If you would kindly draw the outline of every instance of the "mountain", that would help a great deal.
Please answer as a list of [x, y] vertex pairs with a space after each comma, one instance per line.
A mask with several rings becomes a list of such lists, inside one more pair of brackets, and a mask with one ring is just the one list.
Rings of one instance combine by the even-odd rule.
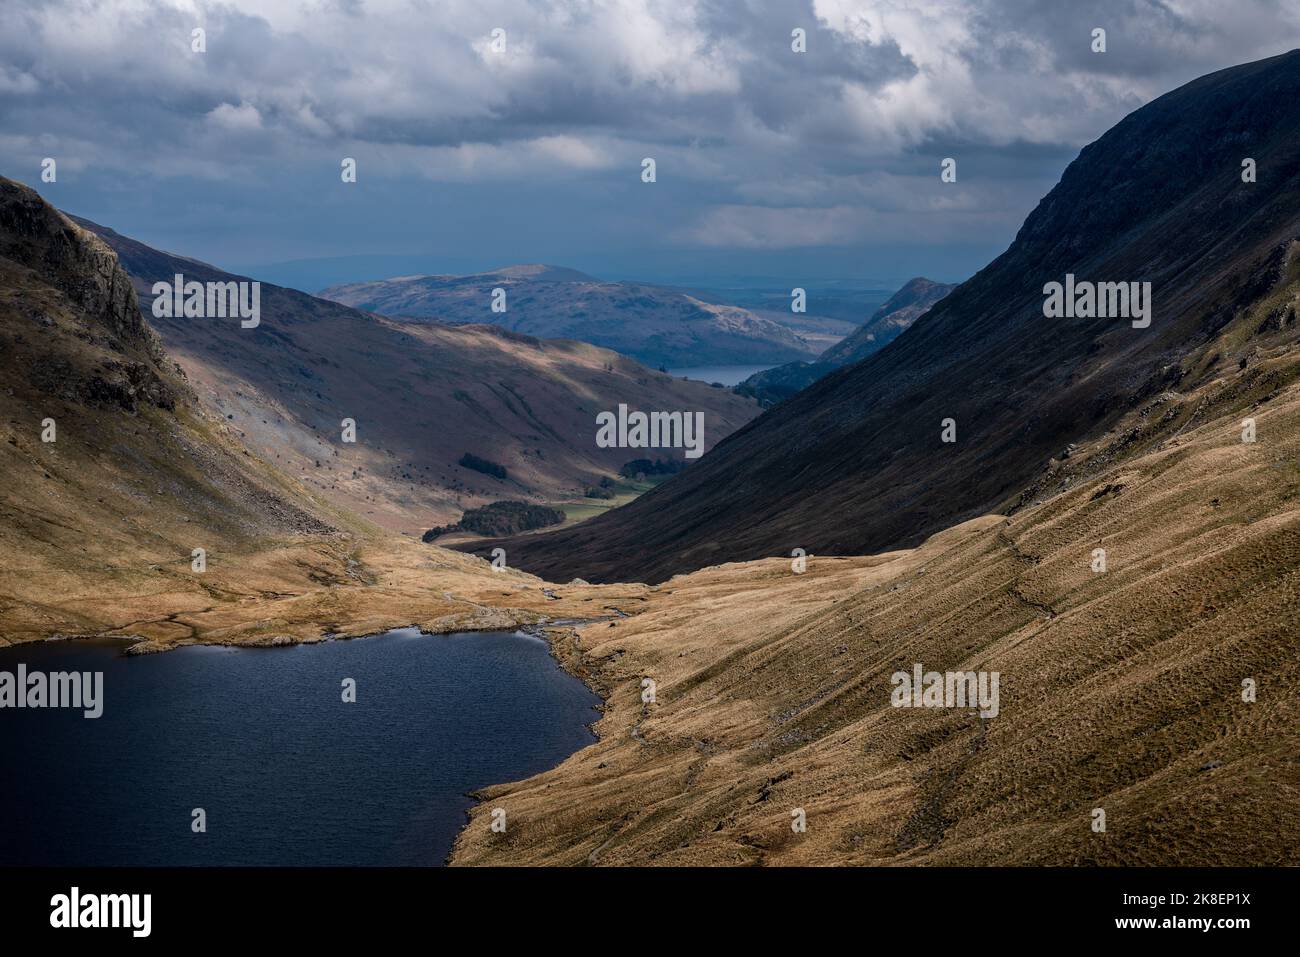
[[863, 359], [882, 348], [904, 331], [955, 288], [952, 284], [938, 283], [923, 277], [916, 277], [909, 281], [891, 297], [858, 329], [822, 353], [815, 362], [797, 362], [775, 367], [750, 376], [735, 387], [737, 394], [755, 397], [765, 407], [782, 401], [833, 370]]
[[819, 357], [819, 361], [837, 366], [850, 364], [862, 360], [891, 342], [955, 288], [955, 284], [938, 283], [920, 276], [910, 280], [892, 296], [854, 333], [828, 349]]
[[[320, 292], [321, 297], [392, 318], [461, 323], [489, 323], [532, 336], [581, 340], [628, 355], [652, 366], [671, 367], [717, 364], [756, 364], [782, 362], [816, 354], [817, 346], [787, 326], [742, 307], [707, 302], [688, 292], [641, 283], [601, 281], [568, 268], [540, 265], [520, 265], [468, 276], [413, 276], [333, 286]], [[493, 312], [494, 289], [505, 290], [505, 312]]]
[[[1242, 443], [1239, 412], [1213, 398], [1222, 386], [1209, 382], [1189, 398], [1220, 406], [1156, 450], [1126, 460], [1011, 518], [990, 515], [944, 530], [914, 549], [863, 557], [810, 557], [802, 575], [783, 557], [704, 568], [650, 589], [631, 619], [585, 625], [554, 641], [557, 656], [606, 696], [596, 743], [535, 777], [482, 789], [451, 861], [463, 865], [597, 865], [1292, 866], [1299, 862], [1300, 661], [1296, 599], [1300, 578], [1300, 389], [1293, 380], [1256, 410], [1260, 442]], [[895, 672], [911, 673], [918, 662], [928, 670], [998, 672], [997, 716], [982, 718], [972, 708], [891, 708]], [[491, 830], [492, 808], [507, 807], [514, 830], [507, 843]], [[1260, 359], [1260, 375], [1284, 369], [1275, 356]], [[1099, 546], [1109, 553], [1106, 573], [1092, 570]], [[794, 810], [803, 809], [807, 831], [791, 831]], [[1105, 832], [1093, 831], [1095, 808], [1105, 812]], [[654, 701], [643, 701], [646, 678], [654, 682]]]
[[[805, 550], [813, 554], [862, 554], [914, 544], [933, 533], [990, 512], [1011, 514], [1138, 454], [1149, 452], [1216, 414], [1247, 414], [1294, 378], [1296, 250], [1300, 229], [1300, 51], [1205, 76], [1137, 110], [1081, 152], [1027, 219], [1008, 250], [946, 297], [885, 348], [820, 380], [727, 438], [696, 465], [632, 503], [582, 526], [512, 542], [514, 561], [543, 575], [656, 582], [701, 567]], [[1081, 282], [1150, 283], [1150, 325], [1135, 329], [1132, 317], [1048, 318], [1050, 283], [1065, 284]], [[1257, 165], [1258, 182], [1244, 182], [1244, 159]]]
[[[218, 410], [251, 450], [329, 501], [388, 528], [417, 534], [458, 520], [465, 509], [499, 499], [554, 500], [576, 496], [642, 453], [596, 446], [596, 413], [626, 404], [633, 409], [701, 411], [705, 418], [705, 442], [708, 447], [758, 413], [754, 403], [724, 390], [650, 370], [631, 359], [583, 342], [543, 340], [490, 326], [399, 322], [268, 283], [261, 283], [261, 324], [244, 330], [238, 322], [149, 316], [168, 350], [177, 359], [206, 403]], [[105, 227], [81, 220], [117, 252], [143, 303], [153, 303], [152, 284], [182, 275], [188, 280], [226, 282], [242, 279], [203, 263], [157, 250]], [[505, 467], [504, 479], [461, 465], [467, 454]], [[348, 417], [356, 422], [357, 442], [344, 444], [340, 424]]]
[[[133, 636], [132, 654], [197, 642], [261, 645], [320, 640], [324, 634], [363, 635], [414, 623], [431, 632], [519, 626], [548, 616], [583, 617], [593, 604], [634, 607], [640, 590], [566, 586], [558, 592], [514, 568], [495, 573], [482, 561], [387, 532], [315, 495], [305, 484], [250, 453], [240, 434], [244, 424], [210, 408], [206, 400], [249, 388], [232, 370], [198, 361], [188, 364], [205, 376], [191, 383], [142, 314], [134, 286], [110, 245], [49, 206], [30, 188], [0, 177], [0, 471], [0, 645], [56, 637]], [[275, 350], [311, 333], [293, 326], [292, 303], [272, 293], [261, 348]], [[239, 326], [192, 319], [183, 341], [203, 343], [202, 325], [214, 325], [212, 346], [239, 357]], [[113, 238], [136, 257], [158, 257], [158, 265], [200, 275], [201, 265]], [[339, 330], [330, 323], [371, 321], [342, 315], [320, 321], [319, 335]], [[225, 374], [234, 380], [220, 391], [205, 377]], [[283, 425], [287, 443], [300, 425]], [[196, 569], [196, 549], [203, 549], [203, 568]]]
[[[0, 360], [5, 386], [0, 393], [0, 465], [6, 478], [0, 504], [0, 632], [8, 637], [99, 629], [120, 613], [120, 621], [142, 620], [175, 586], [179, 567], [189, 568], [194, 547], [210, 550], [216, 568], [258, 570], [263, 588], [282, 586], [303, 554], [290, 548], [267, 562], [250, 557], [250, 540], [312, 535], [330, 543], [340, 531], [333, 516], [303, 490], [251, 459], [222, 423], [204, 414], [185, 378], [142, 317], [131, 284], [107, 245], [52, 209], [32, 190], [0, 177]], [[122, 592], [133, 593], [133, 605], [104, 610]]]

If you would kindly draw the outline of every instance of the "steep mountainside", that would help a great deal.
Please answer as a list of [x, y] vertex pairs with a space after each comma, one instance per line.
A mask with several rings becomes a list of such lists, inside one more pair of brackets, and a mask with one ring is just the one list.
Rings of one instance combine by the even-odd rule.
[[[608, 697], [595, 744], [529, 780], [485, 788], [452, 862], [481, 865], [1177, 865], [1296, 866], [1300, 859], [1300, 385], [1293, 382], [1256, 410], [1258, 442], [1243, 443], [1239, 414], [1206, 415], [1157, 450], [1121, 463], [1012, 518], [985, 516], [941, 532], [916, 549], [856, 558], [812, 557], [800, 575], [782, 557], [704, 569], [652, 588], [632, 619], [588, 624], [557, 643], [558, 655]], [[972, 708], [891, 708], [894, 672], [925, 670], [998, 672], [997, 715], [981, 718]], [[1240, 383], [1217, 380], [1188, 398], [1227, 410], [1241, 402]], [[1289, 375], [1295, 356], [1260, 356], [1259, 375]], [[492, 833], [491, 808], [508, 813], [509, 834]], [[641, 700], [646, 677], [656, 684], [653, 704]], [[1106, 572], [1094, 571], [1096, 548], [1107, 551]], [[795, 809], [804, 811], [806, 832], [791, 830]], [[1105, 812], [1105, 832], [1093, 831], [1094, 808]]]
[[[918, 542], [929, 534], [990, 511], [1011, 511], [1086, 478], [1108, 465], [1154, 448], [1218, 410], [1247, 411], [1284, 387], [1295, 373], [1292, 364], [1263, 361], [1295, 347], [1296, 241], [1300, 234], [1300, 51], [1205, 76], [1137, 110], [1084, 150], [1026, 221], [1010, 248], [877, 354], [830, 374], [728, 438], [691, 469], [634, 502], [584, 526], [515, 542], [513, 560], [542, 575], [656, 581], [693, 568], [803, 550], [821, 554], [858, 554]], [[1129, 318], [1045, 318], [1045, 285], [1066, 282], [1068, 273], [1085, 282], [1150, 282], [1153, 305], [1149, 327], [1135, 328]], [[1210, 400], [1190, 397], [1220, 379], [1228, 385]], [[1258, 182], [1242, 181], [1246, 158], [1257, 164]], [[1090, 455], [1069, 450], [1087, 443]]]
[[[329, 515], [303, 491], [251, 460], [222, 424], [205, 417], [187, 383], [140, 314], [132, 285], [108, 246], [55, 211], [28, 188], [0, 178], [0, 358], [5, 386], [0, 393], [4, 439], [0, 444], [0, 469], [6, 478], [0, 504], [0, 631], [12, 636], [25, 630], [78, 630], [84, 609], [115, 587], [160, 591], [181, 567], [189, 569], [194, 547], [209, 549], [216, 567], [233, 565], [232, 552], [247, 557], [252, 541], [307, 533], [325, 537], [336, 530]], [[284, 580], [293, 562], [287, 557], [262, 569], [267, 586]]]
[[[131, 647], [138, 653], [196, 641], [259, 644], [318, 639], [327, 632], [353, 636], [416, 623], [430, 631], [506, 627], [550, 616], [581, 617], [600, 605], [636, 595], [638, 589], [567, 588], [545, 592], [540, 581], [513, 570], [495, 573], [483, 561], [388, 534], [332, 506], [246, 451], [231, 421], [208, 412], [142, 316], [133, 284], [106, 243], [51, 208], [31, 189], [0, 177], [0, 487], [0, 644], [63, 636], [131, 636], [145, 640]], [[195, 569], [195, 549], [203, 549], [202, 568]]]
[[[743, 424], [759, 411], [752, 401], [698, 382], [676, 379], [604, 349], [575, 341], [546, 341], [488, 326], [396, 322], [299, 292], [262, 283], [260, 325], [244, 330], [236, 320], [205, 322], [184, 318], [149, 318], [204, 399], [221, 412], [252, 449], [329, 500], [357, 512], [385, 527], [415, 533], [458, 520], [464, 509], [499, 499], [551, 500], [576, 495], [641, 454], [638, 450], [596, 447], [596, 414], [624, 403], [637, 410], [702, 410], [708, 446]], [[152, 303], [152, 283], [173, 280], [177, 273], [202, 282], [240, 279], [206, 264], [164, 253], [83, 220], [118, 252], [144, 303]], [[466, 452], [506, 467], [505, 479], [459, 465]], [[340, 424], [346, 417], [356, 421], [357, 442], [343, 443]]]
[[808, 386], [834, 369], [859, 361], [878, 351], [899, 335], [956, 287], [917, 276], [910, 280], [892, 296], [859, 328], [821, 354], [814, 363], [800, 362], [790, 363], [754, 374], [734, 387], [738, 394], [754, 397], [766, 407], [783, 400]]
[[[782, 324], [740, 307], [706, 302], [684, 291], [638, 283], [600, 281], [570, 269], [529, 264], [468, 276], [417, 276], [335, 286], [320, 292], [322, 297], [392, 318], [436, 320], [449, 323], [489, 323], [533, 336], [581, 340], [628, 355], [653, 366], [675, 367], [714, 364], [757, 364], [785, 361], [816, 354], [817, 346]], [[506, 312], [492, 312], [493, 289], [504, 289]]]

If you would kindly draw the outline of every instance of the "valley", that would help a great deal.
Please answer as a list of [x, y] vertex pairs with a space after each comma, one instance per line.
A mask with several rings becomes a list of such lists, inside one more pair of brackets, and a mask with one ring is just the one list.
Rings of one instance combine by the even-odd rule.
[[[293, 349], [288, 316], [274, 287], [264, 287], [267, 316], [257, 329], [239, 330], [237, 321], [184, 326], [191, 380], [146, 321], [133, 286], [113, 250], [20, 185], [0, 178], [0, 366], [6, 385], [0, 392], [0, 464], [7, 481], [0, 512], [0, 642], [10, 644], [61, 636], [126, 637], [136, 654], [196, 643], [262, 645], [321, 640], [323, 635], [358, 636], [415, 624], [427, 631], [498, 630], [555, 618], [589, 618], [591, 608], [633, 600], [643, 587], [544, 589], [541, 580], [513, 570], [495, 573], [485, 560], [434, 548], [392, 531], [335, 495], [300, 462], [322, 454], [323, 442], [293, 411], [314, 408], [332, 417], [323, 389], [285, 388], [273, 405], [237, 407], [275, 415], [282, 433], [261, 448], [223, 399], [249, 396], [252, 387], [233, 379], [236, 368], [268, 389], [286, 374], [277, 351]], [[219, 374], [198, 349], [204, 344], [225, 362], [244, 361]], [[363, 325], [373, 344], [392, 332]], [[321, 337], [329, 327], [323, 322], [297, 334]], [[332, 316], [335, 322], [369, 323], [365, 316]], [[193, 554], [200, 547], [206, 556], [202, 570], [196, 570]], [[261, 346], [238, 345], [248, 335], [264, 337]], [[291, 459], [288, 438], [307, 444]]]
[[795, 394], [835, 369], [862, 361], [890, 343], [956, 287], [916, 276], [891, 296], [860, 326], [856, 327], [843, 337], [829, 341], [825, 350], [812, 361], [790, 363], [755, 372], [736, 384], [736, 393], [754, 397], [766, 408]]
[[[404, 797], [428, 785], [432, 739], [448, 750], [479, 699], [511, 721], [544, 699], [549, 721], [477, 728], [473, 757], [508, 749], [509, 762], [477, 762], [424, 817], [383, 820], [385, 841], [419, 838], [392, 855], [359, 840], [349, 848], [365, 864], [441, 855], [456, 823], [452, 865], [1294, 866], [1300, 817], [1300, 51], [1209, 74], [1139, 108], [1078, 154], [1000, 256], [954, 290], [919, 278], [842, 342], [847, 360], [761, 411], [754, 399], [661, 372], [602, 346], [467, 320], [500, 283], [521, 326], [530, 295], [545, 323], [576, 318], [555, 305], [613, 301], [633, 319], [611, 337], [649, 361], [783, 362], [811, 352], [807, 339], [748, 310], [543, 266], [465, 277], [413, 277], [333, 290], [353, 306], [262, 283], [254, 325], [153, 311], [152, 285], [176, 277], [223, 284], [243, 279], [60, 213], [31, 188], [0, 177], [0, 641], [5, 655], [96, 660], [106, 640], [126, 656], [171, 655], [112, 664], [147, 716], [150, 675], [183, 683], [204, 654], [194, 705], [213, 687], [297, 688], [237, 737], [254, 743], [266, 728], [299, 727], [313, 748], [315, 690], [338, 702], [337, 662], [433, 703], [436, 721], [395, 707], [363, 730], [337, 725], [356, 761], [384, 731]], [[1067, 275], [1091, 283], [1147, 282], [1140, 316], [1048, 315], [1043, 291]], [[477, 505], [519, 501], [489, 515], [562, 523], [420, 541]], [[328, 747], [300, 766], [292, 746], [271, 769], [329, 810]], [[969, 675], [978, 699], [895, 697], [894, 675]], [[257, 841], [257, 801], [244, 807], [245, 841], [199, 863], [241, 863]], [[196, 863], [168, 837], [135, 863]], [[281, 817], [277, 837], [314, 864], [323, 842], [301, 839]], [[147, 774], [113, 786], [114, 802], [149, 792]], [[645, 352], [664, 309], [682, 329]], [[170, 685], [161, 697], [184, 722], [188, 703]], [[1242, 150], [1259, 159], [1257, 182], [1240, 177]], [[122, 848], [96, 846], [97, 862], [121, 863]], [[86, 820], [119, 821], [105, 799]], [[7, 753], [22, 753], [32, 734], [6, 738]], [[231, 767], [261, 769], [246, 752]]]
[[[1300, 97], [1300, 53], [1294, 52], [1206, 75], [1141, 107], [1081, 151], [1025, 221], [1008, 250], [935, 304], [899, 336], [859, 362], [831, 371], [729, 436], [692, 468], [626, 506], [583, 525], [501, 544], [521, 566], [544, 577], [656, 583], [709, 566], [804, 550], [817, 554], [859, 555], [915, 545], [941, 530], [989, 513], [1009, 514], [1230, 410], [1240, 415], [1293, 380], [1300, 239], [1300, 138], [1291, 93]], [[1045, 285], [1070, 273], [1093, 282], [1152, 282], [1151, 325], [1137, 329], [1125, 318], [1049, 319], [1043, 315]], [[1274, 176], [1243, 182], [1240, 141], [1245, 138], [1255, 156], [1268, 156]], [[1066, 450], [1108, 433], [1112, 440], [1087, 456]], [[1231, 384], [1211, 400], [1196, 398], [1217, 383]], [[945, 422], [952, 420], [957, 441], [945, 441]]]
[[[570, 498], [617, 470], [636, 453], [594, 445], [595, 415], [625, 401], [644, 409], [690, 408], [705, 415], [707, 446], [759, 413], [754, 401], [650, 369], [631, 359], [582, 342], [540, 339], [488, 326], [396, 322], [265, 282], [260, 284], [261, 318], [259, 327], [233, 330], [223, 323], [152, 315], [152, 285], [183, 273], [187, 280], [224, 283], [241, 279], [210, 266], [155, 250], [108, 228], [80, 220], [118, 253], [150, 320], [204, 402], [222, 416], [254, 453], [333, 503], [388, 529], [418, 536], [431, 527], [455, 521], [464, 509], [500, 499], [540, 501]], [[467, 452], [501, 464], [507, 477], [491, 477], [460, 465]], [[357, 442], [341, 442], [341, 424], [346, 417], [355, 423]]]

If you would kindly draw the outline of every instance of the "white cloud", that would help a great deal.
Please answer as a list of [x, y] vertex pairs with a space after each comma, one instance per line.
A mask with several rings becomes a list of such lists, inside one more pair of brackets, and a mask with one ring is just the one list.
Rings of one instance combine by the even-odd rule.
[[247, 132], [262, 130], [262, 116], [256, 107], [247, 103], [242, 103], [238, 106], [227, 103], [222, 103], [207, 114], [207, 119], [216, 126], [235, 132]]
[[330, 127], [316, 113], [310, 104], [302, 104], [293, 114], [299, 127], [304, 131], [313, 136], [322, 137], [329, 135], [331, 131]]
[[612, 165], [612, 160], [607, 154], [590, 143], [573, 136], [562, 135], [542, 137], [531, 142], [539, 155], [546, 157], [572, 168], [581, 169], [603, 169]]
[[[737, 142], [752, 166], [757, 145], [771, 155], [797, 147], [804, 172], [843, 155], [896, 156], [944, 137], [999, 146], [1020, 142], [1083, 145], [1135, 106], [1195, 73], [1283, 50], [1278, 19], [1300, 27], [1300, 4], [1277, 10], [1268, 0], [1241, 0], [1234, 10], [1207, 0], [1108, 0], [1082, 13], [1024, 0], [809, 0], [805, 11], [782, 0], [723, 5], [699, 0], [441, 0], [437, 4], [379, 0], [353, 5], [277, 0], [231, 0], [218, 6], [114, 0], [55, 0], [36, 8], [0, 12], [0, 63], [0, 95], [52, 90], [105, 108], [116, 122], [152, 127], [150, 110], [120, 110], [120, 104], [144, 100], [183, 125], [195, 104], [224, 129], [263, 130], [282, 140], [329, 138], [432, 146], [501, 145], [567, 137], [589, 142], [594, 135], [680, 146], [695, 141], [722, 150]], [[1113, 53], [1088, 59], [1086, 23], [1108, 23]], [[788, 50], [791, 23], [810, 28], [808, 53], [795, 55]], [[208, 30], [208, 53], [189, 52], [189, 31], [200, 22]], [[506, 29], [506, 52], [488, 53], [491, 30]], [[572, 150], [556, 147], [556, 159], [581, 161]]]
[[[267, 171], [331, 168], [342, 155], [358, 157], [368, 183], [403, 177], [450, 182], [613, 181], [621, 169], [636, 184], [641, 156], [657, 159], [655, 210], [684, 242], [755, 249], [849, 242], [897, 227], [917, 236], [978, 229], [1024, 213], [1041, 194], [1043, 172], [1143, 103], [1202, 73], [1283, 51], [1300, 28], [1300, 5], [1259, 0], [1100, 0], [1086, 5], [1044, 4], [1039, 0], [501, 0], [224, 0], [220, 5], [174, 0], [48, 0], [40, 4], [0, 4], [0, 104], [8, 136], [42, 141], [41, 155], [77, 154], [94, 169], [239, 182]], [[936, 194], [938, 157], [958, 156], [963, 188]], [[1107, 27], [1110, 50], [1102, 57], [1089, 53], [1090, 28]], [[807, 53], [790, 51], [790, 28], [808, 29]], [[506, 53], [486, 50], [494, 27], [507, 30]], [[207, 53], [190, 52], [190, 30], [207, 29]], [[1027, 175], [1017, 163], [1040, 147], [1040, 166]], [[244, 135], [237, 152], [218, 148], [233, 134]], [[984, 156], [980, 180], [967, 158]], [[627, 230], [616, 209], [608, 220]]]

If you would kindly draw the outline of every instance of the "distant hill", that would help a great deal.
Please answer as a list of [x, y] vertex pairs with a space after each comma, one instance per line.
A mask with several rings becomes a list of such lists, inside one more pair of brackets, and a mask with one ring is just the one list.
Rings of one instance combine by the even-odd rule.
[[892, 296], [857, 330], [822, 353], [815, 362], [793, 362], [751, 375], [734, 388], [737, 393], [755, 398], [766, 407], [783, 400], [808, 386], [834, 369], [862, 360], [881, 349], [904, 331], [955, 288], [953, 284], [938, 283], [919, 276], [908, 282]]
[[[530, 571], [563, 578], [658, 581], [699, 567], [805, 550], [821, 554], [864, 554], [917, 543], [929, 534], [990, 512], [1014, 512], [1130, 457], [1174, 444], [1178, 434], [1216, 414], [1247, 416], [1297, 376], [1295, 309], [1300, 298], [1300, 51], [1203, 76], [1132, 113], [1080, 153], [1027, 219], [1008, 250], [945, 298], [884, 349], [827, 375], [731, 436], [697, 463], [632, 503], [581, 526], [514, 540], [513, 558]], [[1134, 315], [1045, 315], [1049, 283], [1096, 283], [1150, 283], [1149, 326], [1133, 327]], [[1244, 159], [1257, 164], [1258, 181], [1243, 181]]]
[[864, 325], [853, 334], [825, 351], [820, 357], [820, 361], [838, 366], [860, 361], [882, 348], [903, 332], [932, 307], [948, 295], [957, 285], [940, 283], [920, 276], [910, 280], [883, 304]]
[[[754, 401], [646, 368], [630, 358], [582, 342], [545, 340], [491, 326], [398, 322], [265, 282], [261, 287], [262, 320], [258, 328], [181, 318], [148, 318], [206, 402], [221, 412], [250, 448], [324, 497], [387, 528], [418, 534], [432, 526], [456, 521], [466, 509], [500, 499], [553, 500], [577, 495], [638, 455], [636, 450], [597, 447], [595, 415], [623, 403], [644, 410], [699, 410], [705, 414], [705, 444], [710, 446], [758, 413]], [[154, 249], [105, 227], [80, 220], [116, 250], [148, 312], [154, 281], [171, 281], [176, 273], [204, 282], [240, 279], [212, 266]], [[501, 479], [463, 465], [467, 455], [500, 464], [508, 476]], [[342, 443], [340, 423], [353, 418], [360, 438], [355, 444]]]
[[[485, 273], [463, 276], [411, 276], [333, 286], [320, 292], [321, 297], [391, 318], [452, 323], [488, 323], [533, 336], [581, 340], [628, 355], [652, 366], [673, 367], [724, 364], [752, 364], [777, 363], [814, 356], [820, 347], [786, 325], [745, 308], [706, 301], [688, 292], [650, 284], [601, 281], [569, 268], [534, 264], [510, 266]], [[504, 289], [506, 312], [492, 312], [494, 289]]]

